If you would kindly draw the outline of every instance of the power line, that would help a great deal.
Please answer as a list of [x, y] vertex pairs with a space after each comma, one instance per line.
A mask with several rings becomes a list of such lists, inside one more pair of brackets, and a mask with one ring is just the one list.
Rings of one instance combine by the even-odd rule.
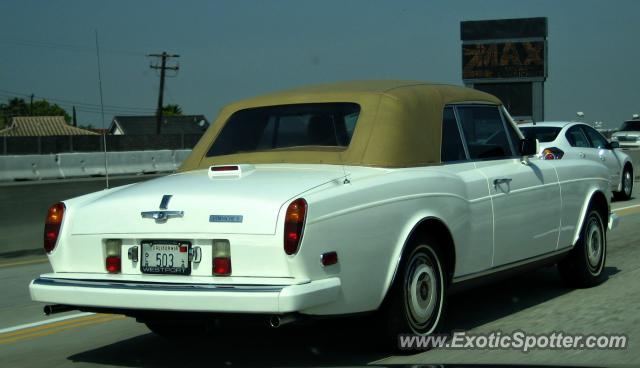
[[[70, 100], [64, 99], [47, 97], [39, 95], [33, 95], [36, 97], [50, 101], [60, 105], [73, 105], [84, 108], [95, 108], [99, 109], [101, 106], [98, 104], [93, 104]], [[130, 106], [108, 105], [104, 105], [105, 110], [133, 111], [135, 111], [150, 113], [155, 111], [155, 109], [151, 108], [136, 107]], [[19, 92], [0, 89], [0, 95], [3, 95], [8, 98], [13, 97], [29, 97], [33, 94], [29, 93], [23, 93]]]
[[[0, 38], [0, 44], [36, 48], [44, 48], [62, 51], [72, 52], [89, 53], [95, 52], [94, 48], [70, 44], [65, 44], [61, 43], [14, 39], [4, 39]], [[130, 51], [110, 49], [102, 50], [103, 53], [122, 56], [132, 56], [141, 57], [145, 54]]]
[[164, 86], [166, 73], [166, 70], [172, 70], [177, 72], [179, 69], [179, 65], [169, 66], [166, 65], [168, 59], [173, 58], [179, 58], [180, 56], [176, 54], [169, 54], [166, 52], [162, 52], [162, 54], [150, 54], [146, 56], [151, 57], [160, 58], [160, 65], [156, 64], [149, 65], [151, 69], [160, 70], [160, 82], [158, 102], [156, 116], [156, 133], [159, 135], [161, 132], [161, 124], [162, 118]]

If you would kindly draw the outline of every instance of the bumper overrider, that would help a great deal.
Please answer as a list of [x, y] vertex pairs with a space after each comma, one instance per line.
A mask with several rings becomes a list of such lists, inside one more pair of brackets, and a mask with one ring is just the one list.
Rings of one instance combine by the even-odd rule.
[[619, 216], [616, 214], [612, 212], [611, 212], [609, 216], [608, 226], [608, 230], [610, 231], [614, 229], [618, 226], [619, 222]]
[[46, 274], [32, 281], [29, 288], [32, 300], [80, 307], [148, 310], [235, 313], [260, 313], [278, 314], [303, 311], [310, 308], [335, 301], [339, 296], [341, 285], [339, 278], [330, 278], [290, 285], [226, 285], [206, 284], [114, 281], [67, 279], [58, 277], [54, 274]]

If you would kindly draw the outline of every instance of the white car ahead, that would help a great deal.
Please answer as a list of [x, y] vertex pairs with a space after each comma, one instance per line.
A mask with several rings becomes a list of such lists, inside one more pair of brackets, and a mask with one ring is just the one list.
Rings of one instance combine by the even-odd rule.
[[612, 192], [616, 198], [624, 200], [630, 199], [632, 195], [634, 179], [634, 167], [630, 156], [620, 150], [618, 142], [608, 142], [606, 138], [594, 128], [586, 124], [578, 122], [540, 122], [535, 124], [530, 123], [518, 125], [520, 129], [526, 137], [539, 139], [540, 145], [539, 155], [546, 160], [571, 159], [585, 159], [600, 162], [606, 166], [609, 171]]
[[220, 319], [235, 315], [257, 316], [275, 326], [300, 319], [375, 312], [387, 336], [396, 337], [402, 333], [433, 334], [441, 325], [448, 293], [481, 280], [556, 262], [562, 275], [574, 286], [594, 286], [602, 281], [607, 247], [606, 232], [616, 224], [616, 216], [610, 213], [610, 189], [607, 171], [601, 164], [586, 160], [542, 160], [529, 158], [536, 153], [535, 140], [525, 140], [497, 97], [471, 89], [409, 81], [372, 81], [323, 85], [276, 93], [231, 104], [223, 109], [176, 174], [141, 183], [105, 190], [52, 205], [45, 222], [44, 245], [54, 272], [42, 275], [30, 283], [31, 299], [51, 304], [45, 309], [51, 312], [73, 309], [123, 314], [137, 318], [158, 334], [187, 340]]
[[619, 143], [620, 147], [625, 148], [640, 148], [640, 119], [635, 115], [633, 120], [629, 120], [624, 122], [618, 131], [613, 133], [611, 137], [611, 141]]

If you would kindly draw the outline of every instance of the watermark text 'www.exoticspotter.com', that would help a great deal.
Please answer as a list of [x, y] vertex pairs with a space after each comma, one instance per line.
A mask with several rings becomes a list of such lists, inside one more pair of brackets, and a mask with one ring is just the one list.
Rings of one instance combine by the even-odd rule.
[[554, 332], [546, 334], [532, 334], [520, 330], [508, 333], [497, 331], [486, 333], [475, 333], [463, 331], [458, 331], [451, 334], [438, 334], [426, 336], [416, 335], [398, 335], [399, 348], [403, 350], [421, 350], [433, 348], [463, 350], [475, 349], [508, 350], [519, 350], [525, 352], [536, 350], [619, 350], [627, 348], [628, 336], [621, 334], [571, 334], [563, 332]]

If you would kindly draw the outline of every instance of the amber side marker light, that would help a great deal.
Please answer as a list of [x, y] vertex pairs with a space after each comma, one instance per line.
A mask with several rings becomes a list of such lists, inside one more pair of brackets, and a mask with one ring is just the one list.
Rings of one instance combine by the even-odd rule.
[[307, 210], [307, 202], [303, 198], [299, 198], [290, 203], [286, 211], [284, 229], [284, 250], [287, 255], [292, 255], [297, 253], [299, 248], [303, 233]]
[[59, 236], [64, 214], [66, 208], [64, 204], [60, 202], [55, 204], [49, 208], [45, 221], [44, 234], [44, 249], [47, 253], [51, 253], [54, 249], [56, 245]]

